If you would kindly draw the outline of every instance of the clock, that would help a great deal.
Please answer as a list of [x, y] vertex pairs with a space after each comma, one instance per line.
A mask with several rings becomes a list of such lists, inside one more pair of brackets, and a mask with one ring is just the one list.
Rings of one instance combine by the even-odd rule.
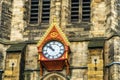
[[42, 51], [43, 54], [46, 58], [51, 59], [56, 59], [62, 56], [65, 50], [65, 48], [63, 44], [59, 41], [50, 41], [48, 42], [43, 46]]

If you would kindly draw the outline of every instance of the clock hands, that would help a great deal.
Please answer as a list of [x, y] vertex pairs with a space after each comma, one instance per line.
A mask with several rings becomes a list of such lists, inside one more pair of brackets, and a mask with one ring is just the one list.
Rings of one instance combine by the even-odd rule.
[[47, 46], [53, 51], [55, 51], [52, 46]]
[[52, 41], [47, 43], [43, 46], [43, 55], [47, 58], [52, 59], [56, 59], [63, 55], [65, 48], [64, 50], [64, 45], [60, 42], [56, 41]]

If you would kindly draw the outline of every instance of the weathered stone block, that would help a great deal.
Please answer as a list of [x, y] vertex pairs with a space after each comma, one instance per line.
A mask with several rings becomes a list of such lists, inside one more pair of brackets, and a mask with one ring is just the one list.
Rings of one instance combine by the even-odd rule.
[[93, 0], [97, 3], [99, 3], [103, 1], [105, 0]]
[[38, 56], [37, 47], [34, 43], [33, 45], [29, 45], [27, 46], [26, 57], [27, 57], [25, 61], [25, 66], [26, 64], [25, 69], [31, 69], [29, 70], [33, 69], [37, 69], [39, 65], [38, 66], [38, 62], [37, 59], [38, 61]]

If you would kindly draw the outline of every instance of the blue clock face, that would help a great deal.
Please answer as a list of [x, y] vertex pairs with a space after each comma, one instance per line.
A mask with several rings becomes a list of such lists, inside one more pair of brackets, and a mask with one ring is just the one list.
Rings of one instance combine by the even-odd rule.
[[64, 46], [61, 42], [57, 41], [51, 41], [47, 43], [46, 43], [43, 48], [42, 51], [44, 56], [49, 59], [56, 59], [62, 56], [65, 50]]

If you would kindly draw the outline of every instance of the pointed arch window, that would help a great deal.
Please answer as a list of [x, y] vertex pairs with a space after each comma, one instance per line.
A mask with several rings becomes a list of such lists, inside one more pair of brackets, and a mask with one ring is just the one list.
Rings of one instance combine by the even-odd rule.
[[45, 77], [43, 80], [66, 80], [66, 78], [58, 74], [54, 73], [52, 74], [51, 74]]

